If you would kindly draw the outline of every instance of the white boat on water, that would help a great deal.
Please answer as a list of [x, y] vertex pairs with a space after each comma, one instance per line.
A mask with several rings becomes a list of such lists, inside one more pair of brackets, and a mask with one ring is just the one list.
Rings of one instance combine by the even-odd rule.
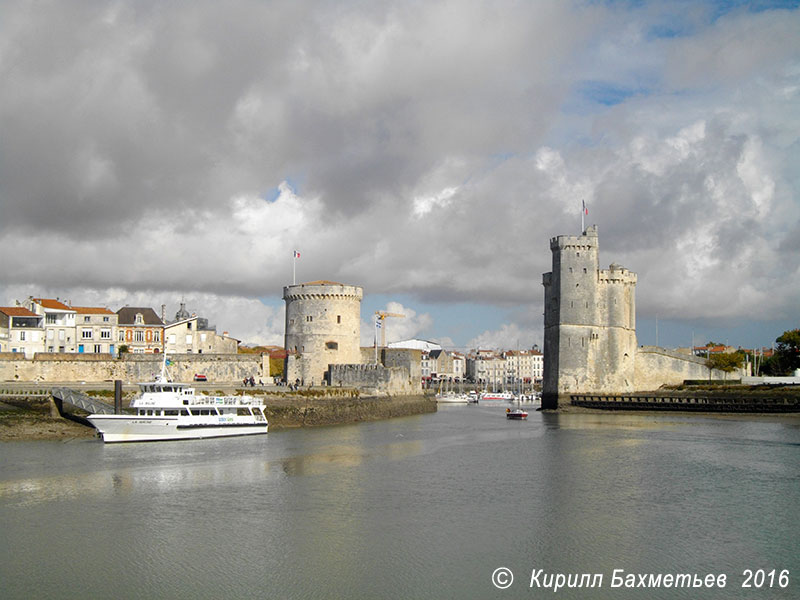
[[86, 417], [99, 432], [106, 443], [116, 442], [156, 441], [266, 434], [269, 429], [262, 402], [250, 396], [208, 396], [196, 393], [195, 389], [185, 384], [167, 381], [164, 365], [161, 376], [153, 382], [139, 384], [142, 392], [130, 403], [136, 414], [121, 415], [93, 414]]
[[487, 392], [482, 393], [480, 397], [480, 401], [513, 401], [516, 397], [510, 392]]
[[465, 404], [470, 402], [469, 397], [463, 394], [459, 394], [452, 392], [445, 392], [447, 393], [437, 394], [436, 397], [436, 401], [439, 403], [452, 403]]

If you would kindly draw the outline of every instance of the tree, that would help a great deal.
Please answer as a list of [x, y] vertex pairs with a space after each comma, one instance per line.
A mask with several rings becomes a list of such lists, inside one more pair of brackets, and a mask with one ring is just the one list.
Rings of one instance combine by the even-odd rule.
[[707, 359], [705, 364], [709, 370], [716, 369], [729, 373], [741, 367], [743, 362], [743, 355], [737, 352], [732, 353], [719, 353], [713, 354]]
[[762, 370], [766, 375], [781, 376], [789, 376], [793, 374], [796, 369], [800, 368], [800, 329], [786, 331], [775, 340], [777, 345], [773, 356], [764, 361], [764, 366]]

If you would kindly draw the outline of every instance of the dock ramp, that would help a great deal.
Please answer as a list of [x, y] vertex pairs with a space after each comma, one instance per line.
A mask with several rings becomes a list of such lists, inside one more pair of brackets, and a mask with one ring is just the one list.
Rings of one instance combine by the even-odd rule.
[[114, 406], [80, 392], [68, 388], [58, 387], [52, 389], [52, 395], [56, 406], [60, 415], [65, 418], [82, 424], [87, 426], [94, 427], [86, 418], [64, 411], [64, 403], [85, 411], [91, 414], [115, 414]]

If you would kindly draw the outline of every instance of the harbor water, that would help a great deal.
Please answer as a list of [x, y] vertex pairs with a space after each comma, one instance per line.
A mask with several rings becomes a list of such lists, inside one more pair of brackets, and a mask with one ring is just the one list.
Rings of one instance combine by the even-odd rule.
[[[722, 416], [671, 414], [531, 413], [527, 421], [507, 421], [504, 403], [442, 407], [434, 414], [352, 425], [283, 431], [262, 436], [213, 440], [109, 445], [90, 438], [65, 442], [15, 442], [0, 444], [0, 582], [2, 598], [245, 598], [308, 599], [661, 598], [800, 598], [800, 418], [793, 416]], [[713, 576], [713, 586], [665, 585], [673, 575]]]

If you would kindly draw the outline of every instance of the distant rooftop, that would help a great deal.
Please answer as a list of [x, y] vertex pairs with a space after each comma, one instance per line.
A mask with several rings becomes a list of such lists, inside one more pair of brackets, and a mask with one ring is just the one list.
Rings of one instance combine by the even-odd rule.
[[22, 307], [14, 306], [16, 307], [0, 307], [0, 311], [8, 316], [38, 317], [39, 316], [26, 308]]
[[72, 311], [73, 309], [69, 306], [57, 299], [35, 298], [31, 298], [34, 302], [40, 305], [44, 308], [55, 310]]

